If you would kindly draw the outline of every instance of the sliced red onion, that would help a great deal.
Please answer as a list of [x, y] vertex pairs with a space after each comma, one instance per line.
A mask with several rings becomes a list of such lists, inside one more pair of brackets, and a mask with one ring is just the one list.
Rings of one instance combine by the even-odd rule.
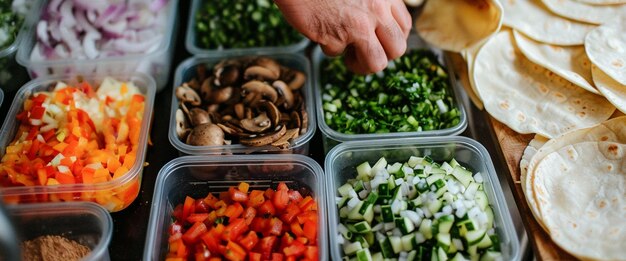
[[167, 5], [167, 0], [153, 0], [150, 6], [150, 10], [155, 13], [160, 11], [163, 7]]
[[57, 13], [59, 12], [59, 8], [63, 0], [51, 0], [48, 5], [48, 9], [47, 9], [49, 13]]
[[66, 58], [70, 57], [70, 54], [64, 45], [59, 44], [54, 48], [54, 52], [48, 55], [50, 58], [50, 56], [55, 57], [55, 56], [61, 58]]
[[37, 25], [37, 30], [36, 28], [37, 34], [37, 36], [41, 43], [50, 46], [48, 34], [48, 25], [47, 21], [40, 21]]
[[139, 53], [143, 51], [153, 51], [158, 45], [162, 38], [162, 36], [157, 36], [147, 41], [139, 42], [131, 42], [126, 39], [121, 39], [115, 40], [114, 45], [117, 49], [125, 50], [132, 53]]
[[70, 1], [66, 1], [61, 5], [60, 9], [61, 19], [61, 23], [63, 26], [70, 27], [70, 28], [76, 25], [76, 21], [74, 18], [74, 14], [72, 10], [72, 5], [74, 4]]
[[83, 40], [83, 49], [88, 59], [94, 59], [98, 57], [99, 53], [99, 52], [96, 48], [96, 40], [100, 39], [101, 37], [100, 33], [94, 32], [90, 32], [92, 33], [87, 33]]
[[105, 1], [93, 0], [73, 0], [75, 6], [80, 9], [88, 11], [97, 10], [95, 11], [103, 10], [107, 8], [107, 4]]

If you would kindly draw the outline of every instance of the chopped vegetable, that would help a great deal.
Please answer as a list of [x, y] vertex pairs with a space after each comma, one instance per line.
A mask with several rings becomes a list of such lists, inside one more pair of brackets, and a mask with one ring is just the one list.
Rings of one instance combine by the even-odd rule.
[[[358, 176], [339, 187], [337, 199], [340, 219], [337, 238], [343, 249], [344, 259], [367, 260], [391, 259], [408, 260], [498, 260], [492, 258], [500, 256], [499, 240], [494, 229], [494, 215], [483, 186], [480, 173], [473, 173], [462, 166], [455, 160], [438, 164], [427, 156], [424, 157], [412, 157], [405, 163], [388, 164], [383, 157], [371, 168], [367, 161], [357, 167]], [[367, 192], [357, 194], [356, 189]]]
[[[14, 139], [7, 147], [0, 166], [0, 183], [1, 187], [26, 186], [50, 186], [80, 184], [93, 184], [106, 182], [123, 177], [133, 167], [139, 148], [139, 140], [144, 109], [144, 97], [132, 82], [120, 82], [111, 78], [105, 78], [98, 89], [94, 90], [89, 83], [83, 82], [71, 87], [59, 81], [52, 91], [44, 91], [35, 93], [24, 102], [22, 112], [16, 116], [20, 124]], [[129, 205], [138, 194], [139, 182], [138, 177], [111, 190], [80, 193], [55, 193], [38, 195], [34, 201], [62, 201], [85, 200], [97, 202], [112, 211], [120, 210]], [[33, 201], [33, 198], [24, 197], [15, 199], [4, 199], [10, 201]]]
[[0, 0], [0, 49], [3, 49], [7, 47], [12, 44], [15, 40], [22, 24], [24, 20], [25, 12], [21, 10], [24, 9], [27, 4], [24, 0], [19, 1], [7, 0]]
[[325, 120], [329, 127], [341, 133], [352, 134], [404, 132], [438, 130], [454, 127], [460, 123], [460, 111], [455, 105], [451, 86], [446, 71], [438, 62], [435, 54], [428, 50], [412, 50], [403, 56], [391, 62], [386, 70], [374, 75], [360, 76], [350, 73], [340, 58], [329, 59], [323, 62], [321, 74], [323, 90], [322, 100]]
[[289, 189], [285, 183], [280, 183], [276, 189], [259, 190], [251, 189], [248, 183], [242, 182], [238, 186], [230, 187], [227, 192], [219, 193], [219, 195], [208, 194], [206, 198], [194, 199], [187, 196], [183, 204], [179, 205], [174, 209], [173, 220], [169, 230], [169, 252], [166, 259], [173, 260], [178, 259], [183, 260], [207, 260], [215, 258], [217, 260], [312, 260], [318, 260], [318, 244], [317, 240], [318, 226], [317, 202], [310, 196], [303, 197], [298, 191]]
[[36, 61], [62, 59], [91, 59], [123, 56], [128, 54], [147, 53], [155, 51], [164, 38], [167, 18], [167, 0], [104, 1], [74, 0], [58, 0], [48, 2], [41, 15], [41, 19], [36, 25], [37, 43], [31, 52], [31, 60]]
[[304, 39], [297, 31], [286, 22], [276, 5], [271, 0], [257, 0], [253, 1], [243, 0], [219, 0], [217, 1], [202, 1], [203, 3], [195, 15], [196, 22], [195, 26], [196, 30], [196, 44], [203, 48], [211, 49], [260, 47], [283, 46], [294, 44]]

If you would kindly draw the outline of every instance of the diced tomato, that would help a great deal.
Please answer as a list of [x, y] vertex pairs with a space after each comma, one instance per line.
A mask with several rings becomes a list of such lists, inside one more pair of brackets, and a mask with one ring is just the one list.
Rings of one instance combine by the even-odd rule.
[[283, 223], [280, 219], [276, 218], [272, 218], [269, 223], [269, 227], [267, 233], [267, 234], [274, 235], [278, 236], [282, 234]]
[[187, 221], [190, 223], [204, 222], [209, 216], [209, 214], [207, 213], [195, 213], [193, 214], [192, 214], [187, 217]]
[[194, 213], [194, 206], [195, 200], [192, 198], [188, 196], [185, 199], [183, 207], [183, 210], [181, 218], [183, 220], [187, 220], [187, 218], [190, 214]]
[[317, 232], [317, 223], [312, 222], [311, 220], [306, 220], [303, 227], [303, 235], [309, 240], [313, 242], [316, 242]]
[[276, 209], [281, 210], [285, 209], [289, 203], [289, 198], [288, 191], [286, 190], [277, 190], [273, 196], [272, 201]]
[[246, 253], [244, 249], [236, 243], [232, 241], [228, 241], [224, 255], [225, 258], [232, 261], [242, 261], [246, 258]]
[[261, 261], [262, 255], [260, 253], [254, 252], [250, 252], [249, 255], [249, 261]]
[[227, 226], [223, 234], [223, 238], [226, 240], [235, 240], [247, 230], [248, 228], [247, 224], [246, 224], [244, 219], [238, 218], [231, 220]]
[[246, 208], [243, 214], [242, 218], [244, 218], [247, 225], [249, 225], [251, 224], [253, 220], [256, 215], [257, 211], [256, 209], [252, 207], [247, 207], [249, 208]]
[[316, 211], [305, 211], [307, 212], [303, 212], [297, 216], [297, 219], [300, 224], [304, 224], [306, 221], [310, 221], [314, 223], [317, 223], [318, 221], [318, 215]]
[[317, 246], [306, 246], [306, 251], [305, 249], [304, 257], [310, 260], [319, 260], [318, 255], [319, 257], [318, 248]]
[[272, 253], [272, 257], [271, 261], [283, 261], [284, 259], [284, 255], [279, 253]]
[[239, 241], [242, 247], [249, 251], [252, 250], [259, 241], [259, 239], [255, 231], [249, 231], [248, 234]]
[[258, 213], [262, 215], [270, 215], [272, 216], [276, 214], [276, 210], [274, 207], [274, 206], [271, 201], [266, 201], [260, 205], [257, 210], [258, 210]]
[[305, 245], [298, 241], [293, 241], [290, 245], [283, 249], [283, 254], [284, 252], [285, 256], [298, 256], [303, 255], [306, 250], [306, 249]]
[[259, 190], [252, 190], [249, 196], [249, 199], [247, 203], [246, 202], [247, 206], [252, 207], [257, 207], [264, 203], [265, 201], [264, 192]]
[[36, 105], [30, 111], [30, 119], [33, 119], [38, 120], [42, 119], [44, 114], [46, 110], [44, 107]]
[[205, 224], [201, 222], [197, 222], [192, 225], [192, 227], [187, 230], [183, 235], [182, 240], [183, 238], [184, 242], [189, 244], [194, 243], [198, 240], [200, 236], [202, 236], [206, 231], [207, 233], [207, 228]]
[[316, 204], [312, 197], [308, 196], [307, 196], [298, 204], [300, 208], [302, 211], [306, 211], [317, 210], [316, 208]]
[[233, 218], [237, 218], [242, 215], [244, 210], [243, 207], [240, 203], [237, 202], [228, 206], [227, 207], [225, 212], [224, 215], [232, 219]]
[[292, 233], [297, 236], [301, 236], [305, 233], [304, 232], [301, 226], [298, 222], [293, 222], [292, 224], [291, 222], [290, 228]]
[[281, 218], [284, 222], [288, 223], [291, 223], [294, 219], [300, 212], [300, 208], [295, 204], [289, 204], [284, 210], [283, 215], [282, 213]]
[[262, 260], [266, 260], [271, 258], [271, 255], [277, 242], [277, 238], [274, 236], [266, 236], [268, 237], [263, 237], [257, 246], [260, 251], [262, 255]]

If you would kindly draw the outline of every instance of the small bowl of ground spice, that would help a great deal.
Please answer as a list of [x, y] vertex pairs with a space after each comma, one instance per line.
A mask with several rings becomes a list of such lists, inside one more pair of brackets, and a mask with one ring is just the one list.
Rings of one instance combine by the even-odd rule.
[[109, 260], [108, 246], [111, 239], [113, 228], [112, 218], [106, 210], [97, 204], [86, 202], [67, 202], [63, 203], [29, 204], [7, 206], [9, 215], [12, 219], [14, 227], [21, 241], [20, 247], [23, 261], [40, 260], [52, 261], [93, 260]]

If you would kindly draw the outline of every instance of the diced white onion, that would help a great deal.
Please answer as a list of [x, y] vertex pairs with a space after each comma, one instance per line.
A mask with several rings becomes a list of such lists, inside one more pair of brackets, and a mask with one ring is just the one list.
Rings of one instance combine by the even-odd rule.
[[401, 237], [403, 235], [400, 229], [398, 228], [394, 228], [392, 231], [392, 235], [397, 237]]
[[399, 178], [395, 180], [395, 185], [398, 186], [402, 184], [403, 184], [404, 180], [403, 178]]
[[481, 211], [478, 207], [473, 207], [473, 209], [472, 207], [468, 213], [468, 216], [471, 218], [476, 218], [480, 215]]
[[442, 212], [443, 213], [446, 215], [448, 215], [452, 214], [452, 207], [448, 205], [447, 205], [443, 207]]
[[383, 227], [385, 231], [390, 231], [396, 228], [395, 223], [393, 222], [387, 222], [389, 223], [384, 223], [384, 226]]
[[336, 237], [336, 242], [341, 245], [343, 245], [345, 242], [344, 238], [341, 234]]
[[426, 241], [426, 239], [422, 233], [418, 232], [414, 234], [415, 236], [415, 242], [418, 244], [420, 244]]
[[381, 213], [382, 211], [381, 206], [379, 205], [374, 205], [373, 210], [375, 213]]
[[353, 209], [360, 201], [358, 197], [354, 197], [349, 200], [348, 201], [347, 206], [348, 204], [349, 209]]
[[438, 212], [434, 214], [434, 218], [437, 219], [439, 219], [441, 217], [446, 215], [447, 214], [440, 212]]
[[378, 223], [370, 229], [373, 231], [375, 231], [375, 232], [380, 230], [383, 229], [383, 223]]
[[369, 192], [365, 189], [361, 190], [358, 194], [358, 195], [360, 199], [364, 199], [368, 196]]
[[466, 210], [464, 206], [462, 207], [457, 208], [456, 212], [455, 213], [456, 217], [461, 218], [466, 214]]
[[452, 241], [452, 242], [457, 249], [458, 250], [464, 250], [463, 244], [461, 240], [457, 238], [453, 238]]
[[358, 198], [358, 194], [356, 192], [353, 188], [350, 188], [348, 191], [348, 195], [352, 198]]
[[338, 232], [342, 235], [347, 234], [348, 230], [347, 227], [346, 227], [341, 223], [339, 223], [337, 227]]
[[481, 173], [479, 172], [475, 174], [474, 177], [475, 182], [479, 183], [483, 183], [483, 181], [484, 181]]
[[66, 173], [70, 172], [70, 171], [69, 167], [62, 165], [58, 165], [60, 166], [57, 166], [58, 171], [62, 173]]

